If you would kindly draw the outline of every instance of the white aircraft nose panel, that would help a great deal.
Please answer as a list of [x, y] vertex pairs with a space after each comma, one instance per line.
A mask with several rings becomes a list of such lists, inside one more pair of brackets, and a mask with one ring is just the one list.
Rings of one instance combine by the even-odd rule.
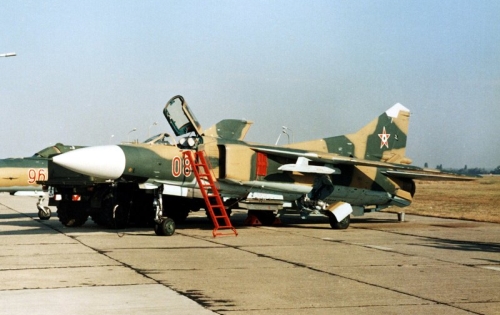
[[104, 179], [117, 179], [123, 174], [126, 162], [123, 150], [118, 145], [108, 145], [104, 146], [87, 147], [79, 149], [58, 155], [52, 158], [55, 163], [75, 172]]

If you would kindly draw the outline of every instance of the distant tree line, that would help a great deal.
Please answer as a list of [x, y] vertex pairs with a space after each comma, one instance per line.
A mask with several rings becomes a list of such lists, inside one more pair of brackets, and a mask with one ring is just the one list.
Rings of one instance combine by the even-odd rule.
[[[443, 168], [443, 164], [436, 165], [436, 169], [446, 171], [467, 175], [491, 174], [496, 174], [500, 175], [500, 165], [498, 166], [494, 169], [493, 170], [484, 168], [468, 168], [466, 164], [462, 169], [447, 168]], [[428, 168], [428, 162], [427, 164], [426, 162], [424, 167]]]

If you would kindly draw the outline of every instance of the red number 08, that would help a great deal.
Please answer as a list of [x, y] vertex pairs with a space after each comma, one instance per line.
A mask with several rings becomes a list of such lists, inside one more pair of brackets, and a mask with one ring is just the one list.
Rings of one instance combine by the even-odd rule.
[[191, 176], [192, 171], [192, 167], [189, 161], [190, 160], [184, 160], [184, 163], [182, 158], [178, 156], [175, 156], [172, 160], [172, 174], [174, 177], [178, 177], [182, 174], [187, 177]]

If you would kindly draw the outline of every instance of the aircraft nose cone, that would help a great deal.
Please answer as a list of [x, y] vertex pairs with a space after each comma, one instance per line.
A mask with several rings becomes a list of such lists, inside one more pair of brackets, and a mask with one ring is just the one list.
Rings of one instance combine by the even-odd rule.
[[105, 179], [117, 179], [122, 175], [125, 168], [126, 159], [123, 151], [118, 145], [108, 145], [104, 146], [99, 146], [82, 148], [55, 156], [53, 158], [54, 163], [78, 173]]

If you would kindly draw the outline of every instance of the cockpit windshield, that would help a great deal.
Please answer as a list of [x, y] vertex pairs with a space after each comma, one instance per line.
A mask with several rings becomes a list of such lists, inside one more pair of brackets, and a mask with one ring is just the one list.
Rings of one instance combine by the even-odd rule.
[[169, 145], [176, 145], [176, 143], [175, 139], [171, 137], [168, 133], [162, 133], [151, 137], [144, 141], [143, 143], [150, 144]]
[[180, 136], [193, 132], [199, 137], [201, 126], [197, 120], [194, 115], [190, 110], [184, 100], [182, 96], [175, 96], [167, 103], [164, 109], [164, 115], [169, 123], [174, 132], [176, 136]]

